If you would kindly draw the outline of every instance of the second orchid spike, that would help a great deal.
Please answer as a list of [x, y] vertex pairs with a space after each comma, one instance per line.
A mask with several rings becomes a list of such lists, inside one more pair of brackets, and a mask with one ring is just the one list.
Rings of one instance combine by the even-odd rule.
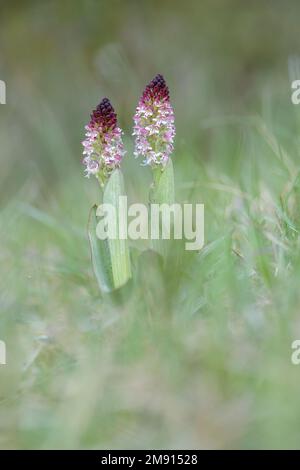
[[135, 148], [134, 155], [144, 157], [144, 164], [149, 165], [154, 168], [161, 167], [165, 167], [173, 150], [173, 145], [175, 134], [174, 113], [169, 96], [169, 90], [162, 75], [158, 74], [146, 87], [139, 101], [134, 118], [134, 129], [133, 134], [135, 137]]
[[84, 147], [83, 156], [84, 154], [83, 162], [85, 169], [86, 176], [95, 175], [101, 184], [105, 182], [115, 168], [119, 168], [122, 159], [125, 153], [122, 140], [122, 136], [123, 132], [117, 124], [117, 116], [109, 100], [110, 99], [104, 98], [92, 113], [90, 121], [86, 127], [85, 139], [82, 143]]

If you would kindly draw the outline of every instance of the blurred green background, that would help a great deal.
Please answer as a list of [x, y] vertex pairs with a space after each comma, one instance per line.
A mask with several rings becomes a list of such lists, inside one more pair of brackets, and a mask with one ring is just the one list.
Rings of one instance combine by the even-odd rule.
[[[0, 366], [0, 448], [277, 448], [300, 447], [300, 369], [291, 364], [291, 342], [300, 337], [299, 294], [300, 250], [299, 108], [291, 104], [290, 80], [300, 77], [298, 57], [300, 2], [272, 0], [130, 1], [102, 0], [22, 1], [1, 2], [0, 33], [0, 77], [7, 85], [7, 105], [0, 105], [0, 275], [0, 337], [7, 345], [7, 366]], [[152, 252], [135, 255], [141, 247], [133, 246], [135, 279], [121, 292], [113, 297], [100, 294], [92, 272], [86, 230], [89, 208], [100, 199], [96, 181], [84, 179], [81, 161], [81, 142], [90, 113], [104, 95], [111, 99], [125, 133], [127, 153], [123, 166], [128, 193], [131, 201], [147, 201], [151, 174], [132, 157], [131, 127], [135, 107], [144, 87], [157, 73], [162, 73], [168, 83], [175, 112], [177, 133], [174, 160], [177, 201], [205, 202], [206, 244], [200, 253], [186, 253], [180, 244], [175, 244], [165, 268]]]

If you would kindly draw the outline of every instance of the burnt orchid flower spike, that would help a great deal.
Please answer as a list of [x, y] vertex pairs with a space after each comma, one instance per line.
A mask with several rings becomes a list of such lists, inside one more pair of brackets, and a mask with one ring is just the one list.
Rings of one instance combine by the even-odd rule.
[[[86, 176], [95, 175], [101, 186], [99, 193], [101, 203], [92, 207], [89, 218], [88, 229], [92, 263], [96, 279], [102, 293], [110, 293], [120, 288], [127, 283], [131, 276], [131, 264], [128, 240], [121, 237], [119, 233], [127, 233], [125, 209], [120, 203], [121, 197], [126, 197], [123, 177], [120, 165], [125, 153], [122, 140], [122, 130], [118, 127], [116, 114], [109, 100], [105, 97], [92, 113], [89, 122], [86, 127], [85, 139], [82, 143], [84, 148], [83, 155]], [[114, 221], [116, 230], [116, 236], [99, 237], [97, 231], [102, 212], [102, 204], [110, 207], [115, 215]]]
[[85, 127], [86, 130], [85, 139], [82, 143], [84, 148], [83, 155], [84, 155], [83, 162], [85, 169], [86, 176], [95, 175], [101, 184], [105, 182], [115, 168], [119, 168], [123, 157], [125, 153], [122, 140], [123, 132], [117, 124], [117, 116], [108, 98], [104, 98], [92, 113], [89, 123]]
[[144, 158], [144, 164], [149, 165], [153, 168], [164, 168], [168, 162], [173, 149], [173, 145], [175, 134], [174, 113], [169, 96], [169, 90], [162, 75], [158, 74], [146, 87], [139, 101], [134, 118], [134, 127], [133, 134], [135, 137], [135, 149], [134, 154], [136, 157], [141, 156]]

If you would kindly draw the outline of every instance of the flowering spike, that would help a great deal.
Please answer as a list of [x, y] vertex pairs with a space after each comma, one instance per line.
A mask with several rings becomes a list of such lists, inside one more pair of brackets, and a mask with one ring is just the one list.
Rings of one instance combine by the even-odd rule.
[[117, 125], [117, 116], [108, 98], [103, 98], [100, 103], [91, 115], [90, 121], [86, 127], [85, 139], [82, 143], [84, 148], [83, 155], [84, 155], [83, 162], [85, 169], [86, 176], [88, 177], [92, 174], [98, 178], [102, 185], [115, 168], [118, 168], [125, 153], [122, 140], [122, 131]]
[[154, 168], [166, 165], [173, 150], [173, 144], [175, 133], [174, 114], [169, 97], [169, 90], [162, 75], [158, 74], [146, 87], [139, 101], [134, 118], [134, 127], [133, 134], [135, 137], [135, 150], [134, 154], [136, 157], [140, 155], [144, 157], [144, 165], [150, 165]]

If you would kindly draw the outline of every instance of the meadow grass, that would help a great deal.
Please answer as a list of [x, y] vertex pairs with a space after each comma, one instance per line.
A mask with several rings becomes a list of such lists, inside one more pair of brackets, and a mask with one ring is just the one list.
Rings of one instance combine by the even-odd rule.
[[[104, 2], [72, 2], [23, 2], [22, 8], [4, 7], [0, 30], [1, 78], [7, 82], [7, 104], [0, 107], [0, 277], [0, 338], [7, 344], [7, 366], [0, 366], [0, 448], [296, 448], [300, 441], [299, 368], [291, 363], [291, 342], [300, 337], [299, 301], [300, 251], [299, 107], [291, 105], [287, 58], [298, 40], [297, 1], [288, 10], [283, 2], [270, 10], [267, 2], [251, 2], [248, 11], [241, 2], [192, 2], [191, 9], [181, 2], [148, 2], [116, 2], [104, 8]], [[89, 113], [104, 95], [111, 98], [126, 134], [127, 155], [122, 166], [130, 202], [147, 202], [151, 174], [132, 157], [132, 116], [143, 86], [159, 71], [166, 76], [175, 110], [177, 133], [173, 158], [177, 202], [205, 203], [205, 247], [199, 252], [185, 252], [183, 242], [172, 242], [166, 264], [143, 243], [131, 243], [133, 280], [114, 295], [101, 295], [92, 271], [87, 232], [88, 213], [92, 205], [99, 202], [99, 191], [96, 181], [84, 179], [80, 162], [84, 129]]]
[[[92, 272], [86, 229], [88, 210], [98, 197], [97, 183], [83, 179], [79, 165], [71, 165], [67, 177], [60, 179], [53, 188], [44, 185], [43, 176], [36, 170], [1, 208], [1, 264], [2, 294], [1, 335], [7, 344], [8, 365], [1, 368], [1, 447], [35, 448], [118, 448], [172, 448], [293, 447], [299, 444], [298, 369], [291, 364], [291, 343], [299, 333], [299, 177], [295, 161], [260, 117], [230, 123], [243, 127], [237, 162], [230, 175], [217, 171], [217, 165], [189, 157], [189, 150], [182, 149], [174, 155], [177, 201], [201, 202], [205, 204], [205, 247], [199, 252], [186, 252], [182, 242], [174, 242], [165, 266], [158, 255], [143, 246], [131, 244], [135, 278], [115, 295], [101, 295]], [[128, 155], [123, 167], [131, 200], [145, 199], [149, 175]], [[221, 123], [221, 128], [213, 131], [223, 144], [232, 140], [232, 129]], [[223, 147], [224, 158], [230, 158], [230, 149]]]

